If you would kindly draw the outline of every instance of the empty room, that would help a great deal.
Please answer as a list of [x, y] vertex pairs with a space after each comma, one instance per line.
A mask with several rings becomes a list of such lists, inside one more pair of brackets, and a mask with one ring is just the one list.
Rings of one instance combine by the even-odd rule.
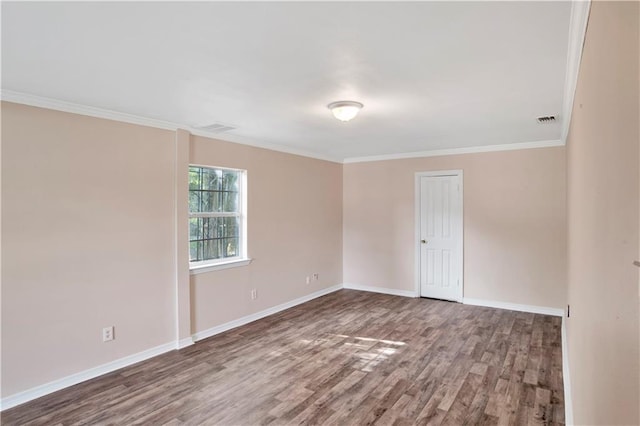
[[43, 2], [1, 2], [1, 425], [440, 425], [640, 425], [640, 1], [537, 1]]

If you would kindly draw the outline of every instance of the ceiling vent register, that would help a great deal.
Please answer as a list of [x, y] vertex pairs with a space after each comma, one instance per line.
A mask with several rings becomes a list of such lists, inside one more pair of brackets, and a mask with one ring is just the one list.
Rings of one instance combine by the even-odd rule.
[[538, 122], [543, 124], [546, 123], [551, 123], [556, 121], [556, 116], [540, 116], [542, 117], [538, 117], [537, 120]]
[[203, 126], [198, 126], [197, 129], [213, 133], [220, 133], [229, 131], [235, 129], [235, 127], [230, 126], [219, 123], [214, 123], [209, 125]]

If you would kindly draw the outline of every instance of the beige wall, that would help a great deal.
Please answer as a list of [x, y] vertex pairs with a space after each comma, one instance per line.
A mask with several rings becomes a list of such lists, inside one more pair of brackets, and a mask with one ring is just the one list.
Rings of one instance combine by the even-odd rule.
[[568, 300], [571, 305], [571, 317], [567, 320], [568, 350], [575, 424], [640, 424], [640, 380], [638, 267], [632, 266], [632, 261], [639, 259], [639, 143], [640, 139], [639, 46], [639, 2], [592, 2], [567, 149], [568, 173]]
[[411, 291], [415, 289], [414, 241], [415, 235], [414, 182], [415, 172], [457, 169], [464, 170], [464, 297], [557, 308], [562, 307], [565, 301], [565, 255], [566, 251], [565, 196], [565, 151], [563, 147], [348, 164], [344, 165], [344, 283]]
[[[192, 136], [190, 160], [194, 164], [246, 169], [248, 176], [248, 252], [253, 262], [247, 266], [191, 276], [193, 331], [198, 332], [331, 286], [342, 284], [342, 164], [328, 162], [200, 137]], [[319, 272], [319, 280], [306, 285], [305, 277]], [[255, 288], [259, 294], [257, 300], [251, 300], [250, 291]]]
[[[174, 153], [174, 133], [167, 131], [8, 103], [2, 103], [2, 393], [4, 397], [95, 366], [172, 341], [175, 336], [173, 171]], [[102, 343], [102, 327], [114, 325], [116, 340]]]
[[[176, 306], [180, 306], [180, 339], [192, 332], [200, 331], [341, 283], [342, 275], [342, 165], [334, 163], [197, 137], [178, 130], [178, 150], [175, 132], [8, 103], [2, 105], [2, 398], [176, 340]], [[176, 304], [176, 197], [185, 179], [176, 179], [176, 168], [186, 167], [189, 152], [193, 163], [248, 169], [249, 183], [249, 255], [255, 260], [248, 266], [206, 273], [186, 278], [186, 290], [179, 288], [180, 301]], [[111, 325], [116, 327], [114, 342], [102, 343], [101, 328]], [[305, 285], [305, 276], [319, 272], [319, 280]], [[249, 300], [251, 288], [258, 289], [258, 300]]]

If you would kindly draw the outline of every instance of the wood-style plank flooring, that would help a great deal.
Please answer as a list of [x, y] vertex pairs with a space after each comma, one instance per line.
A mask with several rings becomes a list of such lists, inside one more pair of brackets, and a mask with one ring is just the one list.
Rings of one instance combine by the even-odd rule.
[[2, 425], [43, 424], [50, 425], [111, 424], [188, 425], [205, 424], [232, 425], [302, 424], [357, 425], [453, 424], [564, 424], [561, 342], [561, 318], [424, 299], [414, 299], [348, 290], [342, 290], [200, 342], [180, 351], [174, 351], [41, 398], [2, 413]]

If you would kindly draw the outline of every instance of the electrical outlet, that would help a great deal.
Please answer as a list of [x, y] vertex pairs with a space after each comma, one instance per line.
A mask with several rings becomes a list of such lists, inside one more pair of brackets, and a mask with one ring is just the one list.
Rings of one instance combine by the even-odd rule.
[[313, 276], [313, 280], [316, 281], [319, 279], [319, 273], [314, 273]]
[[251, 292], [251, 299], [253, 300], [257, 299], [257, 289], [252, 289]]
[[306, 278], [306, 284], [310, 284], [311, 280], [311, 278], [312, 277], [308, 276]]
[[114, 326], [111, 326], [103, 328], [102, 332], [103, 342], [106, 342], [114, 340]]

